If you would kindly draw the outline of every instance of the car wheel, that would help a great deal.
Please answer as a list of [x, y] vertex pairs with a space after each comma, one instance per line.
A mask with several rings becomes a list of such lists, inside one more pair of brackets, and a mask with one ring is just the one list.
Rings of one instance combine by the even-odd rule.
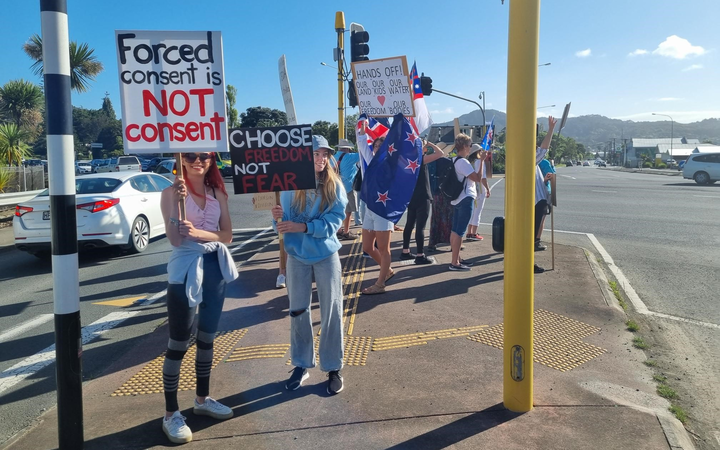
[[134, 221], [130, 231], [129, 241], [126, 248], [132, 253], [140, 253], [146, 250], [149, 244], [149, 225], [147, 221], [144, 217], [139, 216]]
[[693, 177], [697, 184], [701, 185], [708, 184], [710, 181], [709, 175], [705, 172], [700, 171], [695, 173], [694, 177]]

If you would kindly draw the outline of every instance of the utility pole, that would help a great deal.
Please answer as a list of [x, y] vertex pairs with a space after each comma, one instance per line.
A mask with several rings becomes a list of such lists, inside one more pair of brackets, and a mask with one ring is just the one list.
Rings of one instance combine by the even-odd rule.
[[338, 74], [338, 139], [345, 139], [345, 99], [343, 75], [344, 71], [343, 65], [344, 63], [344, 38], [345, 24], [344, 13], [341, 11], [336, 11], [335, 28], [338, 36], [337, 40], [338, 44], [337, 50]]

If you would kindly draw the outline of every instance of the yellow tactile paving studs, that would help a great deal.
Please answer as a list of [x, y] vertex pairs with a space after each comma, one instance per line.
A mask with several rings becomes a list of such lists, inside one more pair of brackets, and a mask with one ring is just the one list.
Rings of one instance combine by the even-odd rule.
[[[372, 337], [361, 337], [345, 336], [344, 365], [349, 366], [365, 366], [372, 344]], [[314, 338], [317, 363], [319, 366], [319, 337]], [[285, 365], [291, 365], [292, 363], [290, 359], [288, 359]]]
[[380, 351], [419, 345], [425, 345], [432, 340], [450, 338], [463, 336], [467, 336], [482, 329], [487, 328], [487, 325], [482, 325], [478, 326], [466, 327], [434, 331], [394, 336], [382, 338], [376, 338], [372, 345], [372, 351]]
[[[110, 395], [115, 397], [150, 394], [163, 392], [162, 371], [165, 353], [165, 352], [147, 364], [136, 374]], [[246, 333], [247, 329], [223, 331], [217, 333], [214, 343], [214, 355], [212, 369], [218, 364]], [[178, 391], [194, 390], [196, 386], [195, 369], [195, 359], [196, 349], [194, 336], [190, 341], [190, 346], [182, 362]]]
[[[534, 316], [534, 361], [562, 372], [566, 372], [583, 364], [607, 352], [608, 350], [583, 342], [582, 339], [600, 331], [599, 328], [544, 310], [536, 310]], [[470, 340], [503, 349], [503, 324], [499, 324], [468, 337]]]
[[234, 362], [253, 359], [272, 358], [283, 358], [289, 349], [290, 345], [288, 344], [269, 344], [265, 345], [261, 345], [246, 347], [241, 347], [235, 348], [225, 361], [226, 362]]

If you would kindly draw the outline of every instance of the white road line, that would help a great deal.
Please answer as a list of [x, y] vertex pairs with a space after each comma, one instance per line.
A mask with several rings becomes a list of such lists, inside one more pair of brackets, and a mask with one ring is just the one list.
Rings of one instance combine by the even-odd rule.
[[231, 249], [230, 253], [233, 254], [247, 245], [253, 242], [269, 232], [274, 231], [272, 227], [269, 227], [261, 230], [264, 230], [254, 236], [250, 239], [238, 245]]
[[498, 184], [504, 180], [504, 178], [502, 178], [498, 180], [490, 186], [490, 190], [491, 192], [493, 188]]
[[605, 190], [591, 190], [591, 192], [604, 193], [616, 193], [619, 191]]
[[707, 198], [720, 198], [720, 196], [716, 196], [700, 195], [693, 195], [694, 197]]
[[266, 230], [265, 226], [260, 228], [242, 228], [232, 229], [233, 232], [244, 232], [259, 231]]
[[8, 330], [0, 335], [0, 343], [8, 341], [32, 329], [42, 325], [52, 320], [53, 320], [54, 314], [42, 314], [36, 317], [18, 325]]
[[567, 175], [563, 175], [561, 174], [560, 176], [568, 178], [575, 180], [578, 178]]
[[[55, 345], [53, 344], [45, 349], [5, 370], [0, 375], [0, 393], [4, 392], [49, 365], [55, 361]], [[113, 328], [129, 318], [137, 315], [140, 311], [127, 311], [125, 312], [113, 312], [87, 326], [82, 329], [82, 345], [85, 345], [107, 331]]]

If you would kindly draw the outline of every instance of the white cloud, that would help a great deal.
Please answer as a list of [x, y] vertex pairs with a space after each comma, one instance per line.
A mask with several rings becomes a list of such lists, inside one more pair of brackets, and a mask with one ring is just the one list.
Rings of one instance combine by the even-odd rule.
[[584, 50], [576, 52], [575, 55], [580, 58], [585, 58], [590, 56], [591, 54], [591, 49], [589, 48]]
[[701, 64], [694, 64], [682, 70], [684, 72], [685, 72], [702, 69], [705, 67]]
[[442, 110], [431, 110], [430, 113], [433, 114], [453, 114], [454, 112], [453, 108], [449, 107]]
[[632, 57], [644, 55], [648, 54], [648, 51], [644, 49], [636, 49], [636, 50], [628, 54], [629, 57]]
[[655, 54], [676, 59], [684, 59], [690, 56], [700, 56], [707, 52], [702, 46], [694, 46], [687, 40], [676, 35], [672, 35], [659, 45], [657, 49], [652, 52]]
[[683, 100], [682, 98], [666, 97], [664, 98], [659, 98], [658, 101], [676, 101]]

